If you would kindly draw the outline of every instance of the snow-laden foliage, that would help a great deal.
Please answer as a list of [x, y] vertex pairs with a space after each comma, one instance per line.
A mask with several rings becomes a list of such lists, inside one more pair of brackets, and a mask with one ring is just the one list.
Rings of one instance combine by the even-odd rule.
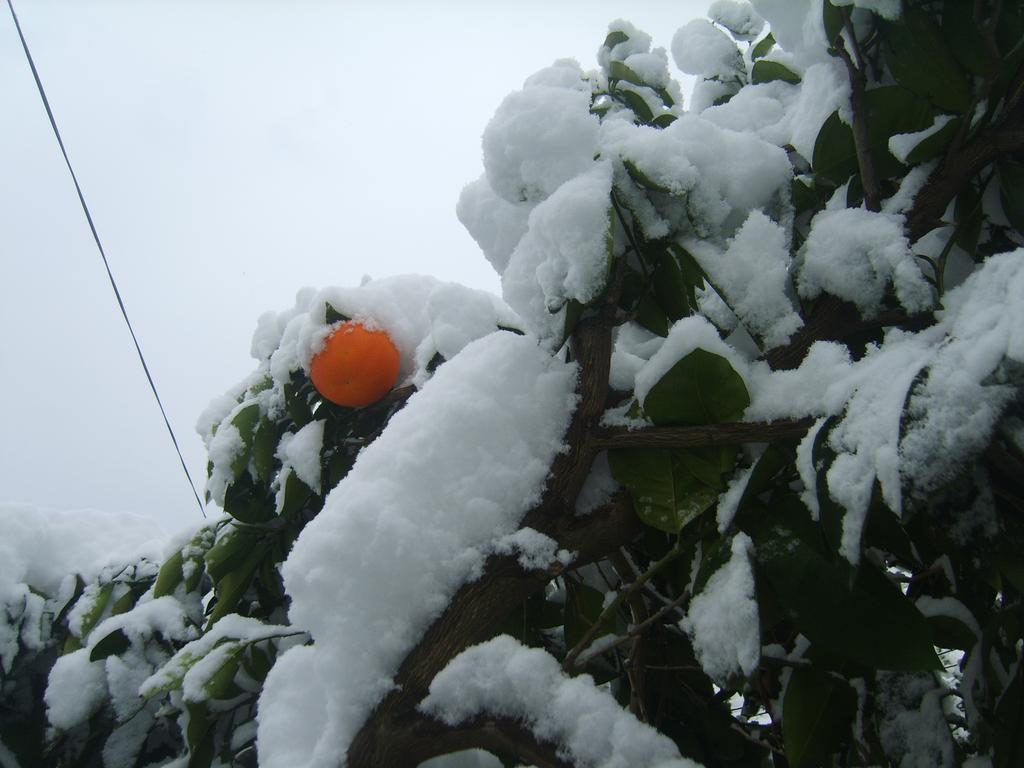
[[[564, 59], [531, 76], [499, 106], [483, 134], [483, 175], [465, 187], [455, 211], [501, 278], [503, 299], [417, 275], [298, 294], [294, 308], [261, 317], [252, 344], [255, 372], [208, 408], [197, 425], [210, 453], [208, 495], [227, 513], [154, 553], [137, 538], [120, 554], [53, 522], [36, 544], [37, 519], [3, 521], [16, 535], [0, 565], [1, 765], [354, 767], [399, 765], [678, 766], [1017, 766], [1024, 751], [1021, 548], [1024, 544], [1024, 171], [1022, 3], [720, 0], [660, 46], [624, 20], [612, 23], [592, 71]], [[388, 332], [402, 356], [399, 385], [379, 402], [356, 410], [326, 402], [309, 382], [309, 364], [335, 326], [351, 319]], [[686, 109], [668, 61], [701, 78]]]

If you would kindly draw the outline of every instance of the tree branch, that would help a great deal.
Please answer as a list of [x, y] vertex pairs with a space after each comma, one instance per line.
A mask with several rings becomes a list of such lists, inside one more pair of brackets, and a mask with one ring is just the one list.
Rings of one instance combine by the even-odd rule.
[[857, 58], [856, 63], [847, 50], [841, 34], [834, 40], [834, 49], [846, 66], [851, 88], [852, 130], [857, 160], [864, 196], [865, 207], [871, 211], [880, 211], [880, 200], [879, 184], [873, 156], [870, 151], [867, 118], [866, 93], [867, 79], [864, 69], [865, 64], [859, 50], [849, 13], [843, 8], [843, 17], [844, 27], [849, 36]]
[[682, 448], [733, 445], [752, 442], [771, 442], [802, 437], [813, 422], [809, 419], [795, 420], [782, 420], [771, 422], [742, 422], [680, 427], [650, 427], [632, 430], [624, 428], [601, 428], [594, 433], [594, 444], [599, 449], [624, 448]]
[[[483, 576], [459, 590], [445, 611], [425, 633], [418, 644], [406, 657], [395, 678], [396, 687], [377, 707], [355, 737], [348, 751], [348, 768], [413, 766], [437, 753], [425, 754], [422, 750], [426, 747], [409, 728], [419, 717], [415, 708], [426, 695], [431, 681], [455, 656], [469, 646], [486, 640], [509, 611], [546, 584], [551, 576], [545, 571], [524, 572], [515, 556], [491, 556], [486, 563]], [[523, 526], [534, 527], [557, 540], [562, 546], [576, 552], [575, 565], [582, 565], [602, 558], [639, 533], [640, 526], [628, 497], [624, 493], [616, 496], [608, 505], [586, 516], [566, 514], [555, 517], [536, 509], [527, 516]], [[484, 746], [482, 742], [464, 746]]]
[[914, 242], [940, 224], [940, 219], [952, 201], [968, 182], [999, 157], [1024, 152], [1024, 121], [1015, 121], [1013, 124], [985, 129], [972, 140], [955, 152], [947, 155], [932, 173], [915, 198], [912, 206], [906, 216], [905, 230], [910, 241]]

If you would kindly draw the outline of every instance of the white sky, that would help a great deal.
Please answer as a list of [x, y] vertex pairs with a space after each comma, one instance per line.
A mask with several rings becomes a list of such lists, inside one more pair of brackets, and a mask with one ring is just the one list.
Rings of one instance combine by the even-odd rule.
[[[499, 281], [453, 213], [459, 191], [481, 173], [480, 134], [503, 97], [556, 58], [572, 57], [590, 70], [611, 19], [626, 17], [667, 49], [676, 28], [705, 10], [709, 0], [456, 2], [106, 2], [22, 0], [14, 4], [136, 331], [200, 494], [205, 477], [206, 453], [192, 425], [206, 404], [253, 369], [248, 343], [260, 313], [288, 308], [300, 286], [357, 285], [362, 276], [424, 273], [499, 293]], [[145, 379], [49, 126], [5, 3], [0, 6], [0, 389], [5, 408], [0, 438], [0, 500], [58, 509], [92, 509], [149, 513], [170, 532], [199, 519], [199, 513]]]

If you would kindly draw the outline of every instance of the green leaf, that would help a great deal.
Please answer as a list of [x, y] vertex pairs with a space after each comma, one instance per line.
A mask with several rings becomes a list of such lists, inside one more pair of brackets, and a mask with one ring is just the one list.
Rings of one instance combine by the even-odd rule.
[[843, 12], [828, 0], [823, 0], [822, 17], [827, 42], [829, 46], [832, 46], [841, 32], [843, 27]]
[[787, 686], [783, 703], [783, 736], [787, 760], [791, 768], [813, 768], [830, 763], [829, 757], [839, 751], [842, 744], [851, 738], [853, 721], [856, 714], [857, 696], [848, 684], [832, 675], [814, 669], [799, 667], [794, 669]]
[[999, 184], [1000, 199], [1004, 213], [1012, 226], [1019, 231], [1024, 231], [1024, 163], [1001, 161], [997, 167], [997, 173]]
[[250, 644], [246, 653], [241, 659], [242, 664], [247, 674], [255, 680], [262, 683], [266, 678], [274, 662], [267, 653], [260, 648], [258, 643]]
[[609, 66], [609, 80], [620, 80], [632, 83], [641, 86], [646, 86], [648, 85], [643, 78], [622, 62], [613, 60]]
[[190, 754], [187, 768], [209, 768], [214, 758], [213, 737], [213, 727], [216, 719], [210, 715], [206, 702], [185, 702], [185, 706], [189, 716], [185, 735]]
[[981, 198], [976, 187], [969, 183], [963, 186], [957, 196], [954, 211], [957, 228], [956, 232], [957, 244], [973, 259], [976, 253], [984, 217]]
[[615, 90], [615, 97], [627, 106], [641, 123], [647, 124], [652, 122], [654, 116], [650, 107], [642, 95], [629, 88], [620, 88]]
[[237, 567], [223, 575], [216, 583], [216, 593], [217, 601], [209, 617], [206, 629], [209, 630], [220, 618], [234, 612], [251, 583], [253, 576], [261, 561], [266, 555], [270, 545], [265, 539], [261, 539], [251, 550], [245, 560]]
[[765, 56], [775, 46], [775, 39], [770, 31], [768, 34], [754, 45], [751, 50], [751, 59], [756, 62], [759, 59]]
[[260, 408], [258, 404], [254, 403], [243, 408], [232, 418], [231, 423], [237, 428], [245, 448], [232, 460], [231, 467], [233, 476], [237, 479], [248, 465], [252, 449], [254, 432], [260, 417]]
[[329, 325], [333, 325], [336, 323], [349, 321], [351, 318], [340, 312], [332, 306], [329, 302], [325, 302], [325, 324]]
[[109, 602], [114, 586], [114, 582], [110, 582], [101, 586], [98, 591], [91, 607], [83, 613], [82, 619], [80, 623], [81, 629], [81, 638], [85, 639], [98, 622]]
[[239, 656], [242, 650], [241, 643], [231, 643], [234, 647], [227, 652], [227, 657], [223, 664], [203, 683], [202, 689], [211, 699], [222, 700], [233, 698], [241, 691], [234, 681], [240, 662]]
[[662, 253], [655, 266], [652, 280], [655, 296], [659, 305], [665, 313], [668, 320], [674, 322], [692, 313], [691, 304], [689, 297], [692, 292], [692, 286], [687, 283], [675, 254], [670, 250], [666, 249]]
[[304, 507], [314, 493], [312, 489], [299, 479], [294, 471], [289, 471], [285, 480], [282, 507], [280, 513], [281, 517], [288, 519], [294, 518]]
[[754, 63], [751, 72], [751, 82], [754, 84], [766, 83], [774, 81], [781, 81], [793, 84], [797, 84], [801, 82], [801, 77], [790, 69], [779, 63], [772, 61], [759, 60]]
[[119, 655], [126, 651], [131, 645], [130, 641], [122, 629], [117, 629], [107, 635], [94, 645], [89, 657], [91, 662], [100, 661], [112, 655]]
[[623, 164], [628, 174], [635, 183], [646, 189], [664, 193], [670, 193], [670, 189], [659, 183], [654, 181], [629, 159], [623, 157]]
[[165, 562], [158, 573], [154, 587], [154, 598], [173, 594], [178, 585], [183, 580], [183, 553], [179, 550], [169, 557]]
[[223, 509], [238, 521], [248, 524], [256, 524], [268, 521], [275, 516], [275, 510], [274, 503], [266, 486], [257, 485], [255, 479], [246, 471], [226, 488]]
[[120, 615], [128, 612], [134, 607], [139, 595], [134, 589], [129, 589], [115, 601], [111, 609], [111, 616]]
[[942, 110], [961, 114], [969, 108], [972, 98], [971, 85], [946, 42], [933, 14], [908, 5], [904, 10], [899, 20], [883, 25], [885, 41], [883, 49], [887, 64], [898, 83], [916, 94], [926, 98]]
[[702, 349], [698, 348], [677, 362], [651, 389], [642, 404], [644, 413], [657, 425], [681, 424], [696, 425], [737, 421], [751, 401], [743, 380], [725, 358]]
[[945, 0], [942, 10], [942, 32], [950, 51], [960, 64], [972, 74], [985, 77], [990, 74], [994, 63], [989, 56], [983, 36], [975, 21], [973, 12], [974, 4], [963, 0]]
[[265, 417], [261, 417], [254, 431], [251, 454], [253, 470], [258, 481], [264, 484], [269, 484], [272, 478], [275, 463], [274, 456], [279, 435], [275, 424]]
[[759, 562], [781, 605], [791, 612], [798, 629], [820, 650], [832, 656], [850, 660], [874, 669], [909, 671], [941, 669], [941, 663], [935, 653], [928, 624], [910, 600], [870, 563], [862, 562], [855, 573], [845, 561], [834, 562], [825, 555], [820, 530], [810, 519], [797, 497], [788, 495], [773, 501], [768, 515], [750, 526]]
[[652, 122], [652, 125], [658, 128], [663, 129], [669, 126], [678, 119], [676, 115], [671, 113], [664, 113], [655, 117]]
[[608, 34], [602, 46], [610, 50], [620, 43], [627, 42], [630, 38], [624, 31], [616, 30]]
[[938, 648], [955, 649], [969, 651], [977, 644], [978, 638], [968, 625], [954, 617], [942, 615], [927, 616], [928, 624], [932, 632], [933, 642]]
[[[898, 174], [903, 167], [888, 150], [888, 138], [898, 133], [910, 133], [923, 130], [932, 124], [932, 114], [927, 102], [900, 86], [884, 86], [867, 92], [865, 97], [868, 134], [868, 150], [874, 159], [879, 179]], [[840, 118], [837, 110], [825, 121], [816, 139], [812, 160], [814, 172], [835, 184], [841, 184], [859, 170], [852, 130]]]
[[717, 492], [701, 483], [680, 464], [677, 452], [657, 449], [625, 449], [608, 452], [612, 475], [631, 492], [637, 514], [643, 523], [656, 529], [675, 534], [713, 505], [717, 498]]
[[962, 118], [956, 118], [949, 121], [938, 130], [918, 143], [907, 155], [907, 164], [915, 165], [938, 156], [944, 152], [959, 131], [962, 124]]
[[248, 554], [258, 542], [260, 537], [257, 533], [251, 530], [232, 525], [230, 529], [220, 537], [212, 547], [205, 554], [206, 567], [212, 579], [218, 581], [245, 560]]

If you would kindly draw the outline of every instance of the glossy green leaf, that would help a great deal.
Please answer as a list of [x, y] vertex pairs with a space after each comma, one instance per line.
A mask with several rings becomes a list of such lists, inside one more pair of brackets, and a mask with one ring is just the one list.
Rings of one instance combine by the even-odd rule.
[[907, 154], [907, 164], [914, 165], [929, 160], [942, 154], [960, 130], [962, 123], [962, 119], [958, 118], [949, 121], [937, 131], [924, 139]]
[[249, 553], [259, 540], [259, 535], [255, 532], [248, 529], [232, 525], [206, 553], [205, 557], [207, 570], [214, 581], [218, 581], [229, 572], [244, 562]]
[[225, 511], [241, 523], [254, 524], [265, 522], [273, 518], [275, 514], [274, 504], [268, 488], [263, 485], [258, 485], [248, 472], [244, 472], [226, 488], [223, 507]]
[[993, 63], [988, 52], [984, 38], [974, 18], [974, 3], [963, 0], [945, 0], [942, 9], [942, 32], [949, 49], [960, 65], [973, 74], [986, 77], [992, 70]]
[[213, 700], [223, 700], [232, 698], [240, 693], [240, 689], [234, 682], [240, 663], [239, 656], [243, 647], [238, 643], [230, 643], [234, 647], [227, 652], [227, 658], [223, 663], [205, 682], [202, 687], [204, 692]]
[[282, 506], [280, 513], [281, 517], [288, 519], [293, 518], [301, 511], [314, 493], [293, 471], [289, 471], [284, 482], [284, 488]]
[[654, 116], [652, 111], [646, 100], [640, 94], [629, 88], [625, 88], [619, 87], [615, 92], [616, 97], [626, 105], [634, 114], [641, 123], [651, 123]]
[[931, 630], [934, 645], [940, 648], [970, 651], [977, 643], [979, 638], [969, 626], [958, 619], [951, 616], [936, 615], [927, 617], [927, 622]]
[[797, 667], [793, 670], [784, 696], [782, 729], [787, 761], [792, 768], [813, 768], [831, 763], [830, 756], [839, 751], [842, 744], [851, 739], [853, 722], [857, 707], [857, 695], [848, 684], [832, 675], [812, 668]]
[[643, 78], [622, 62], [613, 60], [609, 65], [609, 80], [620, 80], [632, 83], [641, 86], [648, 86]]
[[843, 28], [843, 12], [839, 8], [832, 4], [830, 0], [823, 0], [822, 7], [822, 19], [827, 43], [831, 46], [836, 40]]
[[275, 464], [275, 453], [279, 436], [276, 426], [267, 417], [261, 417], [254, 431], [251, 454], [253, 470], [258, 481], [264, 484], [269, 484], [272, 478]]
[[185, 734], [187, 744], [189, 748], [189, 760], [187, 768], [209, 768], [214, 758], [213, 737], [213, 727], [215, 719], [208, 710], [206, 702], [185, 702], [185, 706], [189, 716]]
[[130, 588], [115, 601], [111, 608], [111, 615], [114, 616], [126, 613], [133, 608], [140, 594], [134, 589]]
[[743, 380], [725, 358], [698, 348], [680, 360], [651, 388], [642, 405], [644, 413], [657, 425], [685, 424], [695, 425], [737, 421], [751, 401]]
[[273, 664], [271, 657], [264, 651], [260, 647], [260, 643], [250, 643], [244, 656], [241, 657], [242, 664], [247, 674], [258, 682], [263, 682], [268, 674]]
[[942, 110], [954, 113], [961, 113], [968, 109], [972, 99], [971, 84], [953, 54], [933, 16], [913, 6], [907, 6], [898, 21], [884, 24], [884, 55], [891, 72], [899, 84], [930, 101]]
[[628, 41], [630, 38], [626, 33], [620, 30], [616, 30], [608, 34], [603, 44], [603, 47], [611, 49], [620, 43]]
[[833, 561], [826, 556], [820, 533], [799, 501], [794, 496], [774, 501], [766, 518], [750, 528], [759, 561], [780, 602], [792, 615], [798, 629], [825, 653], [878, 669], [907, 671], [940, 669], [941, 665], [932, 645], [931, 632], [926, 621], [910, 600], [870, 563], [862, 562], [855, 573], [845, 561]]
[[183, 580], [183, 553], [179, 550], [170, 556], [161, 567], [154, 586], [154, 599], [167, 595], [173, 594], [178, 585]]
[[[923, 130], [932, 124], [932, 111], [926, 100], [899, 86], [886, 86], [870, 90], [865, 97], [869, 152], [873, 157], [879, 179], [898, 174], [902, 166], [888, 150], [888, 139], [898, 133], [910, 133]], [[816, 139], [812, 157], [812, 164], [815, 174], [840, 185], [859, 170], [852, 129], [842, 121], [837, 110], [823, 124]]]
[[713, 505], [717, 498], [717, 492], [701, 483], [679, 463], [677, 452], [655, 449], [626, 449], [609, 452], [609, 461], [613, 476], [631, 492], [637, 516], [647, 525], [669, 533], [677, 533]]
[[233, 476], [237, 479], [248, 465], [251, 454], [253, 439], [253, 435], [260, 417], [260, 408], [258, 404], [254, 403], [241, 409], [231, 420], [231, 424], [236, 427], [245, 448], [232, 460], [231, 467]]
[[751, 58], [754, 62], [765, 56], [775, 46], [775, 39], [770, 31], [768, 34], [754, 45], [751, 50]]
[[678, 119], [676, 115], [671, 113], [664, 113], [655, 117], [651, 124], [658, 128], [666, 128]]
[[117, 629], [104, 637], [92, 647], [89, 658], [91, 662], [100, 661], [110, 656], [124, 653], [131, 645], [130, 641], [122, 629]]
[[956, 237], [958, 246], [964, 250], [972, 259], [975, 257], [984, 219], [981, 198], [976, 187], [972, 184], [965, 184], [957, 196], [954, 211], [955, 219], [957, 223]]
[[235, 611], [251, 582], [255, 571], [263, 558], [266, 556], [267, 544], [262, 542], [251, 551], [246, 559], [236, 568], [225, 574], [216, 584], [216, 593], [217, 601], [208, 619], [207, 630], [215, 624], [218, 620]]
[[349, 321], [351, 318], [339, 311], [328, 302], [325, 302], [325, 325], [332, 325], [336, 323]]
[[802, 81], [799, 75], [780, 63], [772, 61], [760, 60], [754, 63], [751, 72], [751, 82], [755, 84], [766, 83], [776, 81], [781, 81], [796, 85]]
[[659, 305], [669, 321], [674, 322], [691, 314], [692, 310], [692, 305], [689, 297], [693, 291], [692, 286], [687, 284], [678, 260], [673, 251], [666, 249], [662, 253], [655, 266], [652, 280], [655, 296]]
[[646, 189], [664, 193], [670, 193], [670, 189], [654, 181], [630, 160], [624, 157], [623, 164], [628, 174], [635, 183]]
[[110, 599], [114, 586], [114, 582], [110, 582], [99, 587], [91, 606], [84, 612], [80, 623], [81, 631], [81, 638], [85, 639], [101, 618]]

